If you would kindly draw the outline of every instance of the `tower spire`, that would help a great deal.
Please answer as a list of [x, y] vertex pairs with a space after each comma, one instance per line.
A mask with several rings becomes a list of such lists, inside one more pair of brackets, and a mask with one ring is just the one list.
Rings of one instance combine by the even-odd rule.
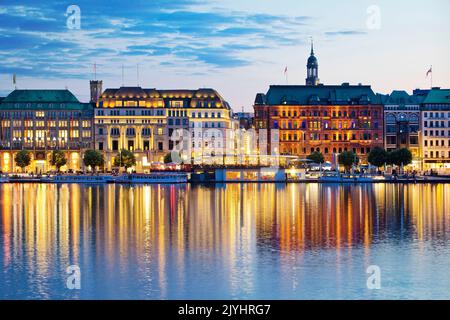
[[319, 83], [318, 72], [318, 61], [314, 54], [314, 46], [313, 37], [310, 37], [311, 41], [311, 52], [307, 62], [307, 72], [306, 85], [311, 86], [317, 86], [320, 82]]

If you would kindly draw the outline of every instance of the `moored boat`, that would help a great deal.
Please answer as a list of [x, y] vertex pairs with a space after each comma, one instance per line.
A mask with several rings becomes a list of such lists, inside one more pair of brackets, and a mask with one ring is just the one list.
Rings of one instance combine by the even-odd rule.
[[94, 184], [101, 183], [99, 184], [104, 183], [113, 182], [113, 178], [111, 176], [103, 175], [55, 175], [57, 176], [53, 176], [45, 177], [41, 178], [41, 182], [50, 183], [96, 183]]
[[185, 173], [164, 173], [160, 173], [140, 174], [126, 174], [119, 176], [114, 179], [114, 182], [119, 183], [142, 184], [167, 184], [188, 183], [188, 175]]

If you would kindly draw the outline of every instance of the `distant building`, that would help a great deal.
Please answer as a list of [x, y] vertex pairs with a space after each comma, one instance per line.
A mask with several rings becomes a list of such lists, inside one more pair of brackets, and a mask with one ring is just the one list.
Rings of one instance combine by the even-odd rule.
[[173, 150], [176, 144], [171, 138], [176, 129], [184, 129], [188, 131], [191, 139], [182, 140], [190, 145], [184, 145], [184, 150], [188, 149], [190, 159], [182, 159], [197, 163], [206, 163], [217, 150], [224, 150], [226, 146], [226, 130], [232, 127], [230, 106], [214, 89], [183, 90], [167, 90], [147, 89], [139, 87], [122, 87], [115, 89], [106, 89], [100, 97], [95, 109], [95, 138], [96, 148], [104, 153], [106, 157], [105, 163], [107, 170], [112, 170], [114, 166], [114, 159], [118, 154], [119, 150], [126, 149], [134, 152], [137, 159], [136, 171], [149, 171], [152, 162], [163, 162], [164, 156], [169, 152]]
[[[340, 86], [271, 86], [267, 94], [258, 94], [255, 100], [255, 125], [258, 130], [266, 128], [270, 137], [270, 130], [279, 130], [279, 153], [283, 155], [290, 155], [305, 158], [314, 151], [321, 152], [327, 161], [332, 161], [336, 154], [346, 151], [352, 151], [360, 157], [362, 163], [366, 163], [368, 154], [374, 147], [383, 147], [383, 108], [381, 97], [374, 94], [370, 86], [352, 86], [346, 83]], [[267, 150], [272, 150], [272, 146], [268, 145]]]
[[81, 103], [69, 90], [15, 90], [6, 97], [0, 101], [0, 168], [2, 172], [16, 172], [20, 169], [15, 165], [14, 157], [19, 150], [27, 150], [31, 152], [32, 162], [27, 171], [37, 173], [44, 172], [54, 169], [50, 164], [50, 158], [52, 150], [61, 150], [65, 152], [68, 164], [61, 170], [83, 170], [82, 156], [85, 149], [93, 148], [93, 134], [92, 129], [93, 105], [89, 103]]
[[248, 112], [236, 112], [238, 113], [234, 113], [233, 117], [237, 120], [239, 124], [239, 128], [242, 129], [248, 130], [254, 127], [254, 113]]
[[420, 139], [419, 134], [421, 129], [420, 114], [420, 106], [424, 97], [419, 95], [410, 95], [404, 91], [393, 91], [386, 99], [384, 103], [385, 144], [386, 151], [391, 151], [402, 148], [408, 148], [411, 152], [413, 156], [413, 166], [420, 170], [422, 162], [421, 158]]
[[423, 132], [422, 136], [423, 156], [423, 170], [432, 170], [450, 174], [450, 89], [433, 88], [427, 95], [422, 104], [422, 128]]

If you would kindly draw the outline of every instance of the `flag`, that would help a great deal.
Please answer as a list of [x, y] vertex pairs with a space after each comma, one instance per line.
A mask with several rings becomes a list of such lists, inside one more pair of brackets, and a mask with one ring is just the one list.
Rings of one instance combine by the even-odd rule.
[[431, 68], [427, 71], [426, 76], [427, 77], [430, 75], [428, 74], [432, 74], [432, 67], [429, 67]]
[[284, 75], [285, 74], [288, 72], [288, 68], [287, 65], [284, 71]]

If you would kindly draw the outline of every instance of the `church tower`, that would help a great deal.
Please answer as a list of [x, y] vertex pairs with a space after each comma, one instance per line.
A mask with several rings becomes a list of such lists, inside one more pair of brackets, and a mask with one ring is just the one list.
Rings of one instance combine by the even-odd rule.
[[318, 77], [318, 61], [314, 54], [314, 51], [313, 42], [311, 39], [311, 52], [307, 62], [307, 72], [306, 85], [311, 86], [317, 86], [320, 82], [319, 78]]

